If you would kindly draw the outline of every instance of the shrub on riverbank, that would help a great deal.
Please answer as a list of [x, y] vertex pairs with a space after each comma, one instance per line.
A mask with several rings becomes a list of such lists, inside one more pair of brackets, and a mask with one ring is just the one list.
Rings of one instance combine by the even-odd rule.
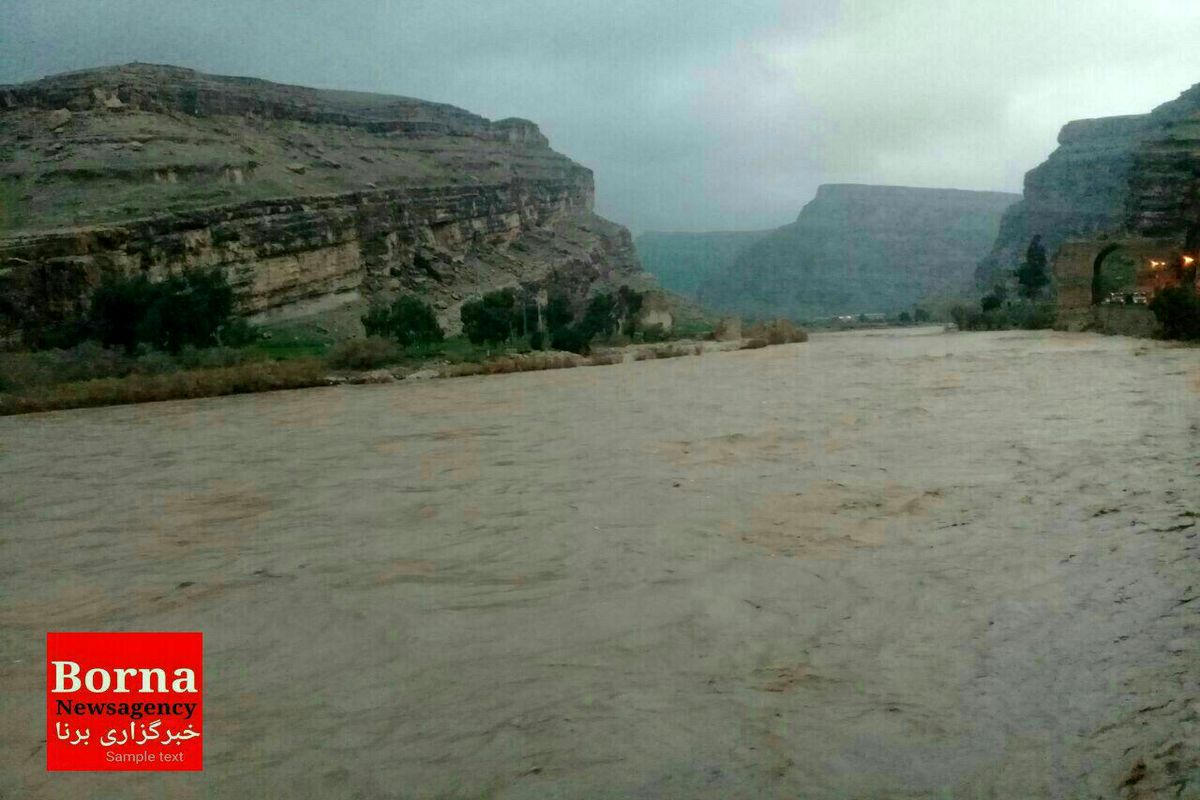
[[420, 298], [409, 295], [402, 295], [394, 300], [390, 306], [374, 306], [360, 319], [368, 337], [391, 338], [402, 347], [425, 347], [442, 342], [445, 338], [432, 307]]
[[374, 369], [394, 363], [400, 359], [402, 352], [393, 341], [377, 336], [369, 336], [361, 339], [353, 339], [341, 342], [330, 349], [326, 356], [327, 365], [335, 369]]
[[121, 377], [107, 377], [88, 380], [38, 385], [19, 392], [0, 395], [0, 414], [13, 414], [52, 410], [206, 397], [318, 386], [326, 383], [326, 364], [320, 359], [296, 359], [282, 362], [252, 361], [230, 367], [177, 371], [158, 374], [131, 373]]
[[778, 319], [755, 324], [746, 329], [745, 336], [751, 339], [762, 339], [769, 345], [806, 342], [809, 334], [803, 329], [788, 320]]
[[1188, 340], [1200, 340], [1200, 298], [1195, 291], [1182, 287], [1175, 287], [1162, 290], [1154, 297], [1149, 306], [1162, 328], [1164, 337], [1169, 339]]
[[[286, 388], [298, 388], [345, 381], [345, 376], [330, 376], [329, 372], [363, 370], [394, 366], [402, 369], [433, 368], [445, 376], [501, 373], [618, 364], [632, 355], [618, 347], [584, 355], [561, 352], [529, 351], [527, 343], [520, 339], [510, 342], [506, 352], [493, 355], [486, 346], [473, 345], [464, 337], [456, 337], [434, 344], [402, 348], [392, 339], [369, 337], [342, 341], [328, 350], [271, 346], [278, 339], [265, 338], [245, 348], [182, 346], [176, 354], [139, 346], [131, 353], [120, 347], [106, 348], [91, 340], [70, 348], [27, 352], [0, 351], [0, 414], [210, 396]], [[640, 360], [702, 354], [704, 345], [680, 342], [641, 348], [631, 357]], [[777, 342], [803, 340], [807, 334], [794, 326], [772, 323], [761, 328]], [[747, 346], [767, 346], [767, 339], [757, 339]], [[628, 343], [628, 339], [614, 332], [609, 339]]]
[[1057, 316], [1056, 309], [1052, 304], [1017, 301], [996, 305], [993, 297], [989, 296], [988, 300], [994, 301], [984, 304], [978, 309], [960, 305], [950, 309], [950, 316], [960, 331], [995, 331], [1016, 329], [1025, 330], [1049, 329], [1054, 326]]

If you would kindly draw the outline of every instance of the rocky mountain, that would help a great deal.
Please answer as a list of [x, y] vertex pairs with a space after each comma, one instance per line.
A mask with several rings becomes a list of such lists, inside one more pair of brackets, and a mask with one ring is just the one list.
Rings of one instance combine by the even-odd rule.
[[900, 311], [930, 296], [963, 292], [971, 286], [974, 267], [995, 239], [1002, 215], [1019, 197], [1002, 193], [864, 185], [824, 185], [792, 224], [779, 228], [740, 253], [731, 266], [705, 281], [698, 292], [700, 300], [713, 308], [753, 316], [823, 317], [832, 315]]
[[1152, 236], [1178, 236], [1192, 246], [1198, 245], [1196, 227], [1200, 211], [1200, 84], [1148, 114], [1069, 122], [1060, 132], [1057, 148], [1046, 161], [1026, 174], [1024, 198], [1007, 212], [991, 252], [979, 265], [975, 276], [980, 289], [1001, 281], [1019, 266], [1031, 237], [1040, 233], [1051, 256], [1065, 240], [1121, 232]]
[[489, 120], [453, 107], [410, 98], [288, 86], [255, 79], [207, 75], [178, 67], [134, 64], [59, 75], [0, 91], [0, 336], [76, 314], [105, 274], [145, 272], [153, 276], [200, 267], [220, 267], [230, 277], [243, 312], [263, 318], [303, 315], [355, 304], [402, 290], [423, 293], [451, 324], [464, 297], [519, 282], [562, 280], [585, 289], [591, 283], [643, 276], [628, 231], [593, 214], [592, 172], [553, 150], [534, 123], [521, 119]]
[[770, 231], [689, 232], [647, 232], [635, 237], [635, 246], [644, 269], [656, 277], [663, 288], [696, 300], [701, 285], [710, 277], [729, 268], [743, 251], [766, 236]]

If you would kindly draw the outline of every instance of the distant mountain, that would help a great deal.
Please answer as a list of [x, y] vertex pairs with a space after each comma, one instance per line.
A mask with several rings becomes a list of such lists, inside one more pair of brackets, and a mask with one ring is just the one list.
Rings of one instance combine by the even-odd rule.
[[1021, 198], [1013, 194], [940, 189], [837, 184], [820, 186], [815, 199], [806, 205], [795, 222], [779, 228], [739, 253], [733, 263], [704, 280], [698, 292], [699, 301], [712, 309], [752, 316], [784, 316], [803, 319], [833, 315], [900, 311], [930, 296], [972, 292], [974, 269], [995, 241], [1003, 212]]
[[771, 231], [729, 231], [723, 232], [683, 233], [671, 232], [647, 232], [635, 238], [635, 246], [644, 269], [654, 275], [664, 288], [694, 300], [702, 283], [711, 276], [730, 267], [743, 251], [768, 235]]

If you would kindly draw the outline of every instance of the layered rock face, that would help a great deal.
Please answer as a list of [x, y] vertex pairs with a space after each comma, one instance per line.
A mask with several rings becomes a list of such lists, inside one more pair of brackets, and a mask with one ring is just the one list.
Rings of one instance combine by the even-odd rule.
[[1143, 237], [1169, 237], [1177, 239], [1188, 249], [1200, 248], [1200, 83], [1173, 101], [1157, 108], [1149, 116], [1150, 133], [1140, 138], [1134, 153], [1128, 183], [1128, 199], [1125, 205], [1126, 230]]
[[731, 267], [743, 251], [767, 236], [770, 231], [721, 231], [717, 232], [647, 232], [636, 237], [635, 246], [644, 269], [656, 277], [663, 288], [692, 299], [697, 299], [701, 285], [711, 277]]
[[1001, 193], [863, 185], [828, 185], [820, 187], [814, 200], [803, 209], [796, 222], [776, 230], [738, 255], [732, 266], [707, 280], [700, 288], [700, 301], [719, 309], [754, 316], [822, 317], [831, 315], [900, 311], [930, 296], [958, 293], [971, 284], [974, 267], [995, 239], [1002, 214], [1018, 197]]
[[1004, 281], [1020, 264], [1030, 239], [1040, 233], [1051, 257], [1065, 241], [1106, 236], [1177, 237], [1195, 247], [1200, 206], [1200, 85], [1148, 114], [1071, 122], [1062, 129], [1057, 150], [1045, 162], [1026, 174], [1024, 199], [1007, 212], [991, 253], [980, 262], [976, 274], [977, 285], [983, 289]]
[[421, 292], [452, 322], [459, 302], [472, 293], [556, 276], [576, 285], [641, 273], [628, 231], [594, 215], [592, 172], [552, 150], [534, 123], [515, 119], [492, 122], [460, 109], [407, 98], [291, 87], [258, 80], [205, 75], [174, 67], [131, 65], [57, 76], [21, 86], [0, 87], [0, 147], [6, 156], [0, 167], [0, 326], [6, 334], [62, 319], [85, 309], [91, 291], [108, 273], [161, 275], [201, 267], [221, 267], [235, 286], [241, 310], [260, 317], [303, 314], [405, 290]]

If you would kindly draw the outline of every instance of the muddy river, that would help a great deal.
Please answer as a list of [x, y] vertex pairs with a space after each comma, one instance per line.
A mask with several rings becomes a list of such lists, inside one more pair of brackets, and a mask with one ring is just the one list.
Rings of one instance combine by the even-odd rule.
[[[806, 344], [563, 371], [324, 389], [0, 418], [0, 797], [8, 798], [1035, 798], [1200, 796], [1200, 350], [1126, 338], [1044, 332], [971, 334], [915, 329], [816, 335]], [[201, 630], [205, 636], [203, 773], [83, 774], [45, 772], [45, 633], [49, 630]]]

